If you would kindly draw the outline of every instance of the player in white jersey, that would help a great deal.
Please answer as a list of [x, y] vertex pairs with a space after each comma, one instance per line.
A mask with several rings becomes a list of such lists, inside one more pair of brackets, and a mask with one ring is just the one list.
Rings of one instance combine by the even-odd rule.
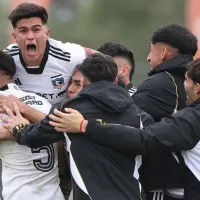
[[[91, 49], [86, 49], [79, 45], [68, 43], [64, 43], [49, 38], [50, 34], [50, 31], [47, 25], [48, 17], [47, 11], [44, 7], [31, 3], [22, 3], [10, 13], [9, 17], [14, 29], [13, 36], [16, 42], [16, 44], [9, 45], [5, 50], [14, 58], [17, 69], [15, 77], [14, 75], [15, 82], [21, 89], [30, 92], [34, 92], [48, 100], [52, 104], [60, 102], [64, 99], [67, 86], [75, 67], [82, 62], [82, 61], [89, 53], [93, 53]], [[34, 118], [35, 121], [40, 121], [45, 116], [28, 107], [24, 110], [20, 109], [23, 115], [30, 119]]]
[[[40, 200], [38, 199], [47, 200], [64, 200], [64, 197], [61, 191], [59, 186], [58, 167], [57, 148], [56, 144], [52, 144], [38, 148], [29, 148], [25, 146], [18, 145], [15, 141], [0, 141], [0, 158], [2, 162], [2, 179], [3, 191], [1, 195], [4, 200]], [[16, 69], [15, 63], [11, 56], [7, 55], [0, 51], [0, 94], [7, 95], [13, 95], [20, 99], [24, 103], [28, 104], [35, 109], [46, 114], [50, 112], [51, 105], [48, 101], [41, 97], [33, 93], [28, 93], [21, 90], [19, 88], [15, 83], [14, 85], [12, 77], [15, 73]], [[2, 126], [4, 122], [0, 121], [0, 126]]]
[[76, 66], [82, 62], [86, 58], [87, 54], [94, 52], [92, 50], [73, 43], [65, 43], [49, 38], [50, 34], [50, 31], [47, 26], [48, 16], [47, 12], [44, 7], [31, 3], [22, 3], [10, 13], [9, 17], [14, 29], [13, 36], [16, 42], [16, 44], [9, 45], [5, 50], [14, 58], [17, 68], [14, 78], [16, 83], [22, 90], [36, 93], [46, 99], [52, 104], [60, 102], [65, 98], [66, 89], [71, 76]]
[[[50, 34], [50, 31], [47, 25], [48, 18], [48, 14], [45, 8], [36, 4], [30, 3], [22, 3], [8, 15], [14, 30], [13, 34], [16, 44], [13, 44], [4, 49], [14, 58], [17, 69], [14, 78], [15, 82], [22, 90], [35, 93], [47, 99], [52, 105], [63, 101], [66, 96], [66, 89], [71, 76], [76, 66], [81, 63], [88, 54], [94, 52], [90, 49], [86, 49], [79, 45], [70, 43], [63, 43], [49, 38]], [[26, 110], [20, 110], [24, 116], [25, 116], [29, 119], [34, 117], [35, 121], [39, 121], [45, 117], [34, 110], [30, 110], [30, 108], [26, 106]], [[64, 155], [59, 157], [64, 158]]]

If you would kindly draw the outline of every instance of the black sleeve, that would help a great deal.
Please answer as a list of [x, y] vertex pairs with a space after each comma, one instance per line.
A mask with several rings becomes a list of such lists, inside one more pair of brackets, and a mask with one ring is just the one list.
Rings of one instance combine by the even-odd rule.
[[153, 125], [148, 126], [143, 129], [137, 129], [132, 127], [128, 127], [123, 125], [118, 125], [112, 124], [102, 125], [101, 123], [94, 121], [89, 121], [85, 134], [96, 142], [100, 144], [127, 154], [135, 154], [139, 155], [157, 151], [162, 152], [173, 152], [183, 150], [188, 150], [194, 147], [198, 143], [200, 130], [198, 123], [196, 120], [194, 124], [193, 120], [188, 117], [182, 116], [174, 116]]
[[142, 110], [137, 106], [135, 106], [137, 113], [140, 117], [142, 125], [140, 123], [140, 128], [143, 128], [144, 127], [155, 123], [152, 117], [150, 117], [152, 116], [148, 114]]
[[172, 81], [171, 80], [167, 80], [167, 82], [162, 82], [162, 79], [159, 84], [158, 86], [158, 80], [155, 80], [155, 77], [151, 77], [153, 78], [148, 79], [141, 84], [138, 89], [136, 93], [134, 93], [131, 97], [136, 105], [149, 114], [153, 117], [155, 121], [160, 121], [160, 119], [164, 117], [169, 116], [173, 113], [176, 105], [175, 96], [176, 96], [175, 92], [175, 88]]
[[[49, 125], [50, 117], [49, 119], [48, 114], [43, 121], [39, 122], [41, 123], [31, 124], [26, 127], [19, 132], [16, 137], [17, 142], [21, 145], [25, 145], [31, 148], [35, 148], [40, 147], [45, 145], [54, 143], [65, 139], [64, 136], [64, 134], [56, 131], [53, 126]], [[55, 107], [53, 107], [50, 112], [52, 114]]]

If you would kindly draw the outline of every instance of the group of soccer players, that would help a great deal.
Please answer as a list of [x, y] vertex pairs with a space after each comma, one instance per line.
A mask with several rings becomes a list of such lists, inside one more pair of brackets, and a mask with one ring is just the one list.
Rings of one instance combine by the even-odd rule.
[[50, 38], [50, 31], [47, 24], [48, 20], [48, 14], [44, 7], [31, 3], [22, 3], [10, 13], [9, 18], [13, 27], [13, 36], [16, 42], [8, 46], [4, 51], [0, 51], [0, 117], [1, 121], [0, 134], [0, 154], [1, 164], [0, 199], [7, 200], [41, 200], [62, 200], [69, 198], [69, 194], [73, 192], [73, 199], [80, 200], [137, 200], [141, 199], [154, 200], [173, 200], [177, 199], [200, 200], [200, 179], [199, 156], [200, 126], [198, 122], [200, 98], [200, 59], [193, 61], [193, 57], [197, 50], [197, 38], [188, 30], [184, 27], [176, 24], [167, 25], [156, 30], [153, 34], [151, 40], [150, 52], [147, 58], [151, 66], [148, 79], [141, 83], [137, 89], [131, 83], [135, 67], [133, 53], [123, 45], [118, 43], [106, 43], [93, 50], [74, 43], [64, 43]]

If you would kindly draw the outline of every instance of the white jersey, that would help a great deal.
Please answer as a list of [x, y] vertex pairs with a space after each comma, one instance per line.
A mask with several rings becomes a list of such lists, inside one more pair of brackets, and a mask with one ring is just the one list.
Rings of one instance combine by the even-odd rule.
[[64, 43], [52, 39], [48, 39], [46, 45], [46, 49], [40, 66], [34, 66], [28, 67], [23, 60], [19, 46], [17, 44], [13, 44], [4, 49], [14, 58], [17, 70], [14, 79], [16, 84], [24, 91], [36, 93], [46, 99], [52, 104], [58, 103], [65, 99], [66, 95], [66, 90], [70, 79], [76, 66], [81, 63], [86, 57], [85, 49], [81, 46], [76, 44], [70, 43]]
[[[2, 141], [0, 144], [0, 158], [2, 162], [2, 177], [3, 191], [2, 195], [4, 200], [65, 200], [59, 186], [58, 167], [57, 148], [57, 144], [52, 144], [48, 145], [38, 148], [29, 148], [25, 146], [17, 144], [17, 142], [13, 141]], [[51, 107], [51, 105], [48, 101], [41, 97], [32, 93], [23, 92], [17, 85], [13, 84], [8, 84], [4, 89], [6, 90], [2, 91], [3, 88], [0, 89], [0, 94], [5, 95], [12, 95], [17, 97], [23, 102], [29, 105], [37, 110], [46, 114], [48, 114]], [[2, 120], [1, 123], [2, 126]]]

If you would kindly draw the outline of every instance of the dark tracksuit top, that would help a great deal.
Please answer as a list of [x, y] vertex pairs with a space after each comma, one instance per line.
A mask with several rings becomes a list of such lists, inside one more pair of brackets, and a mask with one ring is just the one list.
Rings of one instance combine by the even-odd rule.
[[[67, 142], [67, 148], [69, 153], [71, 170], [74, 186], [73, 190], [74, 194], [74, 199], [79, 200], [86, 200], [90, 199], [97, 200], [140, 200], [140, 193], [137, 172], [136, 162], [138, 163], [140, 157], [132, 154], [125, 154], [94, 142], [83, 135], [77, 135], [69, 134], [66, 136]], [[153, 123], [153, 119], [147, 114], [134, 105], [133, 101], [127, 91], [112, 83], [105, 81], [100, 81], [89, 85], [80, 92], [79, 96], [69, 101], [63, 102], [61, 110], [65, 107], [76, 109], [83, 114], [85, 118], [90, 120], [95, 118], [107, 123], [119, 123], [140, 128], [142, 123], [144, 126]], [[57, 133], [54, 128], [49, 125], [48, 115], [44, 120], [37, 124], [29, 125], [17, 134], [17, 141], [19, 144], [26, 145], [33, 148], [44, 145], [64, 139], [63, 133]]]

